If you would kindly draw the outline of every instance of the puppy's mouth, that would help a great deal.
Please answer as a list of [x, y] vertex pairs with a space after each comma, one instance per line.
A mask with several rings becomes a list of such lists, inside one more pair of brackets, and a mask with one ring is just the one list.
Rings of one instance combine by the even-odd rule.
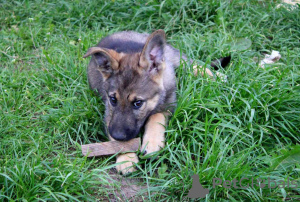
[[115, 140], [120, 141], [124, 141], [125, 142], [130, 140], [136, 137], [122, 137], [109, 135]]

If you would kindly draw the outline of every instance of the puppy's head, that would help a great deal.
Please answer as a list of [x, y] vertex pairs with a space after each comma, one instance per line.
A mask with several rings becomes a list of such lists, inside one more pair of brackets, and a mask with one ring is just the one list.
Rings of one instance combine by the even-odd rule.
[[97, 47], [91, 47], [84, 56], [85, 57], [92, 55], [98, 69], [101, 73], [103, 78], [103, 88], [105, 92], [106, 116], [106, 122], [109, 134], [113, 138], [122, 141], [126, 141], [136, 137], [140, 130], [151, 113], [161, 104], [162, 104], [165, 97], [165, 92], [163, 86], [163, 77], [162, 75], [165, 68], [164, 57], [165, 47], [166, 43], [165, 38], [165, 33], [161, 30], [157, 30], [149, 36], [141, 52], [129, 54], [119, 53], [113, 50]]

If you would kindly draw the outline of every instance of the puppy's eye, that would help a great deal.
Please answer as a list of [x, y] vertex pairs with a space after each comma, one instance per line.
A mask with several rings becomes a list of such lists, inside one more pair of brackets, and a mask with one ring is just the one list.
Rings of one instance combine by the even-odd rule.
[[117, 104], [117, 99], [114, 97], [109, 97], [111, 105], [114, 106], [118, 105]]
[[140, 100], [133, 102], [133, 107], [134, 109], [138, 109], [142, 106], [144, 101]]

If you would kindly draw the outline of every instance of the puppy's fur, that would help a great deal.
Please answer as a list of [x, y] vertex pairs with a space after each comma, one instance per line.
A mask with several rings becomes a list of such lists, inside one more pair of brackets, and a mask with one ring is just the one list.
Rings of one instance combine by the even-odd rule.
[[[174, 69], [180, 65], [180, 59], [187, 60], [186, 55], [180, 55], [179, 51], [166, 43], [165, 34], [163, 30], [158, 30], [150, 34], [143, 34], [131, 31], [118, 32], [104, 38], [100, 42], [96, 47], [91, 47], [83, 57], [93, 56], [92, 57], [88, 67], [88, 79], [91, 88], [96, 90], [102, 98], [106, 106], [105, 115], [105, 121], [109, 138], [113, 140], [126, 141], [136, 137], [143, 127], [145, 129], [141, 148], [146, 154], [155, 152], [164, 147], [165, 138], [164, 134], [166, 121], [169, 113], [173, 111], [176, 105], [176, 81]], [[138, 162], [138, 156], [134, 153], [128, 153], [117, 156], [117, 162], [128, 161], [117, 166], [117, 170], [124, 174], [134, 171], [133, 164]], [[212, 74], [210, 70], [206, 69], [207, 74]]]

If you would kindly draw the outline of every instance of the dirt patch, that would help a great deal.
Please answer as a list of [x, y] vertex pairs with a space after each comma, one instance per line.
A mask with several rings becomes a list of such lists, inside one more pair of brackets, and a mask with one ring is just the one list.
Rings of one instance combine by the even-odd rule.
[[139, 178], [125, 177], [117, 173], [116, 169], [111, 169], [109, 172], [111, 179], [109, 182], [112, 185], [106, 186], [107, 189], [112, 190], [108, 197], [109, 197], [109, 201], [144, 201], [147, 196], [147, 186], [143, 180]]

